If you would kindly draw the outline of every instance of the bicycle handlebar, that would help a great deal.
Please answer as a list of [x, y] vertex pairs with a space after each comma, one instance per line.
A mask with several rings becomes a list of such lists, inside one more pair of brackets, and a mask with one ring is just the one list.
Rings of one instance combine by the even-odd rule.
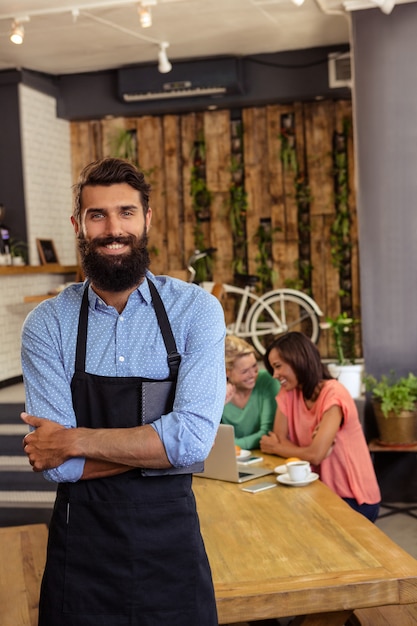
[[195, 262], [205, 257], [210, 256], [216, 252], [217, 248], [212, 247], [202, 250], [195, 250], [193, 254], [189, 259], [187, 263], [187, 269], [190, 273], [190, 277], [189, 282], [193, 282], [196, 272], [193, 266]]

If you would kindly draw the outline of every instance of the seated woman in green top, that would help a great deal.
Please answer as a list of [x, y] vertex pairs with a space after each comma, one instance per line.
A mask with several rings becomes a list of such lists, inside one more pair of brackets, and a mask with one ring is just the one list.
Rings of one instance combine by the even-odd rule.
[[234, 425], [235, 435], [235, 444], [247, 450], [258, 448], [262, 436], [269, 433], [273, 427], [274, 419], [277, 405], [275, 399], [280, 387], [280, 383], [265, 370], [258, 371], [255, 349], [243, 339], [229, 335], [225, 341], [225, 352], [227, 383], [226, 403], [222, 415], [222, 423]]

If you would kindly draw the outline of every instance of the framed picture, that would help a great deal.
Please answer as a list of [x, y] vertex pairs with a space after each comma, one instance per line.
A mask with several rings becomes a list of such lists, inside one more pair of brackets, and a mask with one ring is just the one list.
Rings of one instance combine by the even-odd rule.
[[55, 264], [59, 263], [58, 257], [55, 248], [53, 240], [49, 239], [36, 239], [37, 246], [40, 260], [42, 265], [47, 264]]

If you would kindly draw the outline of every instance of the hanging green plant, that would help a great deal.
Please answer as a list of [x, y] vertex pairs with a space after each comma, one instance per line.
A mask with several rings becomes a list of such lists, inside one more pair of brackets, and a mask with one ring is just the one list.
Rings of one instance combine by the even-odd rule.
[[293, 172], [297, 172], [297, 160], [295, 146], [295, 136], [287, 133], [281, 132], [280, 136], [281, 142], [281, 146], [280, 157], [285, 171], [289, 169], [293, 171]]
[[192, 198], [192, 204], [197, 220], [201, 222], [208, 221], [210, 220], [210, 210], [212, 195], [206, 184], [205, 176], [201, 176], [201, 165], [191, 167], [191, 172], [190, 191]]
[[232, 234], [233, 246], [233, 258], [232, 267], [234, 274], [247, 274], [248, 270], [247, 259], [246, 214], [248, 204], [244, 181], [243, 148], [243, 126], [241, 120], [232, 122], [231, 131], [231, 165], [230, 167], [231, 179], [228, 208], [229, 214], [229, 221]]
[[137, 164], [137, 144], [136, 129], [126, 129], [122, 128], [114, 131], [110, 136], [109, 143], [110, 152], [112, 156], [128, 160], [136, 164]]
[[276, 273], [273, 269], [272, 260], [272, 253], [273, 233], [279, 231], [279, 228], [271, 228], [270, 220], [261, 220], [260, 224], [255, 234], [254, 238], [258, 246], [258, 252], [254, 259], [257, 263], [256, 274], [260, 280], [260, 284], [256, 288], [262, 293], [272, 289], [274, 281], [276, 278]]
[[281, 141], [280, 156], [284, 170], [291, 169], [296, 175], [298, 172], [298, 167], [296, 151], [296, 147], [294, 127], [294, 123], [295, 121], [293, 112], [281, 115], [281, 129], [279, 137]]
[[244, 170], [233, 170], [233, 157], [232, 160], [232, 183], [230, 187], [229, 204], [229, 219], [233, 240], [233, 271], [236, 273], [247, 273], [247, 251], [246, 228], [247, 194], [244, 188], [243, 181], [243, 175], [238, 184], [233, 179], [233, 172]]
[[[206, 150], [204, 139], [200, 139], [194, 143], [191, 156], [193, 164], [191, 169], [190, 186], [190, 194], [192, 198], [192, 207], [195, 214], [194, 237], [194, 241], [195, 249], [201, 250], [207, 247], [205, 240], [205, 236], [202, 224], [209, 221], [211, 217], [210, 210], [212, 198], [212, 194], [208, 187], [206, 182], [205, 163]], [[195, 282], [202, 282], [211, 279], [212, 273], [212, 262], [209, 256], [196, 262], [195, 267], [196, 271]]]
[[350, 257], [351, 245], [350, 235], [351, 217], [349, 203], [348, 168], [348, 163], [347, 142], [349, 129], [349, 125], [345, 121], [342, 133], [335, 133], [333, 145], [333, 158], [335, 193], [335, 206], [336, 216], [331, 228], [331, 234], [330, 238], [332, 261], [333, 265], [340, 270]]
[[157, 169], [156, 166], [147, 170], [141, 167], [138, 161], [137, 146], [137, 134], [135, 129], [126, 129], [122, 128], [114, 131], [111, 136], [109, 141], [110, 155], [114, 157], [127, 160], [133, 163], [144, 175], [148, 183], [153, 184], [152, 177]]

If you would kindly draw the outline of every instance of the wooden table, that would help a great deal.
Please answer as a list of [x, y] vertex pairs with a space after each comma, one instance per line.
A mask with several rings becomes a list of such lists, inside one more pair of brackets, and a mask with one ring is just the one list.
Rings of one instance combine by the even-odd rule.
[[[220, 624], [224, 624], [275, 617], [302, 616], [296, 623], [311, 626], [342, 625], [356, 608], [417, 602], [417, 561], [398, 546], [373, 524], [352, 509], [322, 483], [317, 481], [307, 486], [294, 488], [278, 484], [277, 488], [255, 494], [241, 492], [241, 485], [194, 477], [194, 486], [200, 518], [202, 532], [212, 569]], [[278, 465], [282, 460], [262, 454], [269, 468]], [[256, 480], [276, 482], [276, 475]]]
[[0, 528], [0, 624], [7, 626], [36, 626], [38, 622], [38, 609], [40, 585], [45, 565], [47, 537], [48, 532], [46, 524], [30, 525]]

